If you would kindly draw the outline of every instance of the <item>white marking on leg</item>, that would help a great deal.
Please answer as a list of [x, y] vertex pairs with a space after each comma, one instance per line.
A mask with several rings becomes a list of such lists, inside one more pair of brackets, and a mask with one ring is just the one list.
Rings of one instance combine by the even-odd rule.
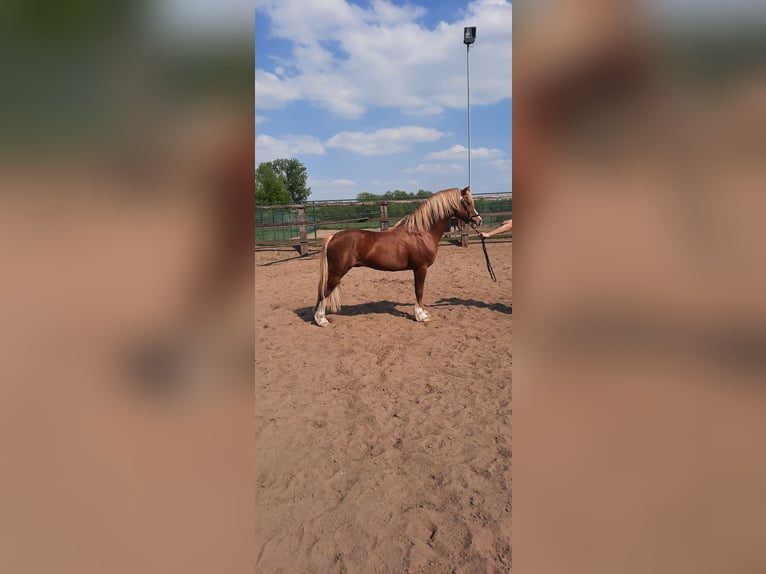
[[320, 302], [314, 315], [315, 322], [320, 326], [325, 326], [329, 324], [329, 321], [325, 318], [326, 299], [322, 299]]
[[426, 322], [430, 321], [430, 318], [424, 310], [416, 303], [415, 308], [415, 316], [417, 321], [422, 322]]

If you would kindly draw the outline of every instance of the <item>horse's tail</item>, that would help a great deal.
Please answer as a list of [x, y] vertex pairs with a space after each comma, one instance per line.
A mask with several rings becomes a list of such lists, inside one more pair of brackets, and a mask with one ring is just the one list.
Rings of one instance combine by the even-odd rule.
[[339, 283], [326, 298], [325, 293], [328, 281], [328, 266], [327, 251], [333, 235], [329, 235], [323, 242], [323, 246], [319, 260], [320, 264], [318, 295], [318, 299], [317, 306], [326, 300], [329, 305], [330, 312], [338, 312], [341, 308], [341, 286]]

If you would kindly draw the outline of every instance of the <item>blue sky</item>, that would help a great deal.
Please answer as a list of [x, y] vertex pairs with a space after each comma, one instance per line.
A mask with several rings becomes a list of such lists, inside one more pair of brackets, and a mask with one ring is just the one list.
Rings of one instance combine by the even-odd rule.
[[354, 198], [360, 192], [382, 193], [392, 189], [436, 191], [468, 184], [466, 85], [466, 49], [462, 41], [464, 26], [477, 26], [477, 40], [470, 50], [472, 148], [471, 183], [474, 193], [511, 191], [512, 135], [511, 100], [512, 93], [511, 4], [505, 0], [447, 1], [327, 0], [256, 0], [255, 46], [256, 164], [280, 157], [296, 157], [307, 166], [312, 200]]

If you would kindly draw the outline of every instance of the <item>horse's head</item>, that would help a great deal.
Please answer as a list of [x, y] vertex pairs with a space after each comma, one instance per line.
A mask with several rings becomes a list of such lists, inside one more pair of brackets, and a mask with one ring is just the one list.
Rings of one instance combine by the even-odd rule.
[[470, 186], [461, 190], [460, 208], [456, 211], [456, 216], [461, 219], [466, 223], [470, 224], [474, 228], [479, 227], [482, 223], [482, 219], [475, 208], [474, 202], [470, 192]]

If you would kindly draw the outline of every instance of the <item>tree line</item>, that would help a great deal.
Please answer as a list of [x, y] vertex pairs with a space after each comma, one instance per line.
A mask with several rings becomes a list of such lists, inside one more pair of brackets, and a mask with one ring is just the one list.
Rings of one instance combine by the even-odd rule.
[[[257, 204], [305, 203], [311, 193], [311, 188], [307, 186], [307, 170], [304, 164], [295, 158], [286, 159], [282, 158], [267, 162], [263, 162], [258, 165], [255, 176], [255, 196]], [[376, 201], [393, 200], [424, 199], [431, 196], [433, 192], [421, 189], [414, 193], [397, 189], [380, 194], [365, 192], [358, 193], [356, 199], [360, 201]]]
[[388, 191], [383, 194], [377, 194], [366, 192], [359, 193], [356, 199], [360, 201], [405, 200], [410, 199], [424, 199], [433, 195], [433, 192], [421, 189], [415, 193], [398, 190]]

